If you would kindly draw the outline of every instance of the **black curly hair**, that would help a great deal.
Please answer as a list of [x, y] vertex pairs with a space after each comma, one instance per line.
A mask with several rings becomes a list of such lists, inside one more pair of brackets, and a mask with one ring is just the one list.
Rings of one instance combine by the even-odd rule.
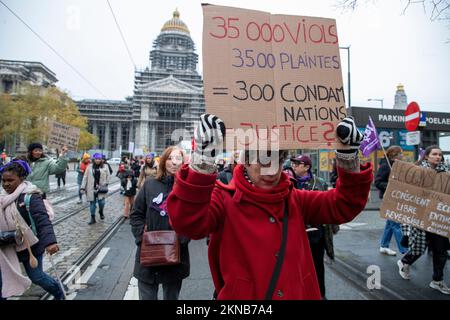
[[20, 163], [14, 162], [10, 162], [2, 167], [1, 170], [2, 175], [5, 172], [13, 172], [19, 177], [25, 179], [27, 176], [28, 175], [24, 167], [19, 164]]

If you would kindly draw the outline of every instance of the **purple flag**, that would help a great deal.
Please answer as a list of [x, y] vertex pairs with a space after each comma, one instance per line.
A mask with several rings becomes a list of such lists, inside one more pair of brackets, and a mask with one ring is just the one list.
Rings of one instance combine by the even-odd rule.
[[369, 117], [369, 122], [366, 127], [364, 134], [364, 139], [360, 146], [360, 149], [364, 157], [368, 157], [372, 152], [378, 148], [382, 148], [381, 147], [376, 129], [370, 116]]

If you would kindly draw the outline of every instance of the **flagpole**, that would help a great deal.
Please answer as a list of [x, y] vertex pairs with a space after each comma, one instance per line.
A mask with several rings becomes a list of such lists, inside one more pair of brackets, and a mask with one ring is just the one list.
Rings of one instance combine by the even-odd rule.
[[380, 143], [381, 146], [385, 157], [387, 161], [389, 167], [392, 171], [392, 167], [388, 158], [385, 150], [382, 144]]

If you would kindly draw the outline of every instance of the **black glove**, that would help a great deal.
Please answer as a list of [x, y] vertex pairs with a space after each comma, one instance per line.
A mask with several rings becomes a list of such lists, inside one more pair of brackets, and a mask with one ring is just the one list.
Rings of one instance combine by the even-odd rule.
[[337, 150], [338, 152], [345, 153], [353, 153], [358, 152], [361, 142], [363, 141], [364, 135], [358, 130], [353, 118], [351, 116], [343, 119], [338, 125], [336, 129], [337, 136], [343, 145], [344, 144], [350, 146], [350, 149], [341, 150]]
[[200, 122], [194, 130], [195, 148], [193, 155], [193, 160], [195, 164], [199, 165], [203, 164], [214, 165], [215, 157], [223, 150], [223, 142], [225, 134], [225, 125], [221, 119], [214, 115], [206, 114], [202, 114], [200, 117]]

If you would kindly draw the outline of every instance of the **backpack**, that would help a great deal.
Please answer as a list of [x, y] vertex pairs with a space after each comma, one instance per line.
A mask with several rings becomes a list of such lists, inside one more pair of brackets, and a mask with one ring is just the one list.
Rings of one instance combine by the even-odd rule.
[[[24, 199], [25, 206], [28, 213], [29, 218], [33, 232], [37, 237], [37, 231], [36, 226], [34, 220], [31, 215], [30, 208], [30, 202], [32, 194], [28, 193], [26, 193]], [[54, 212], [52, 207], [50, 203], [47, 199], [43, 199], [44, 204], [50, 221], [54, 220]]]

